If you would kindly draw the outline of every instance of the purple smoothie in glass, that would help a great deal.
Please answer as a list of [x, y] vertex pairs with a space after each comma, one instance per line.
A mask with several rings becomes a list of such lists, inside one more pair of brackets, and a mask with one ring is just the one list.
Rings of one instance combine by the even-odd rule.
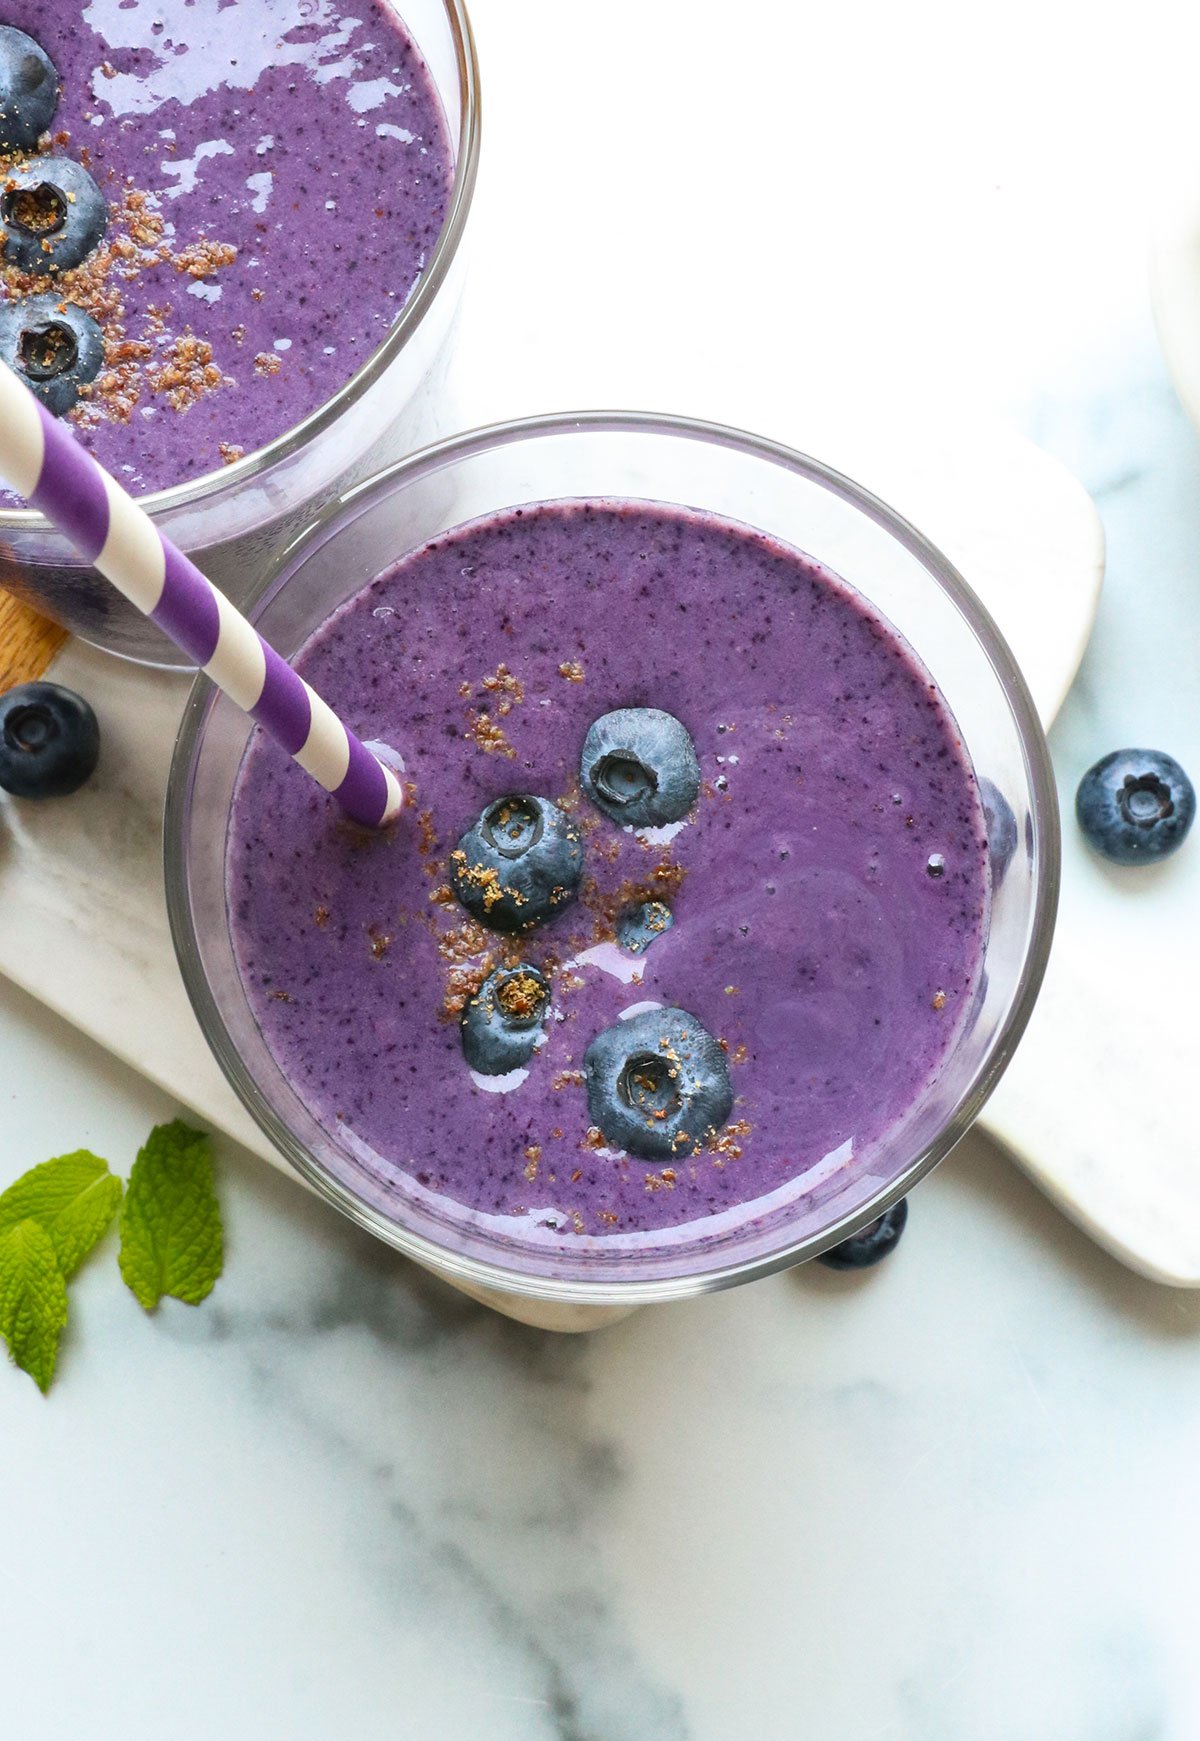
[[69, 415], [90, 450], [134, 495], [158, 490], [216, 470], [284, 434], [338, 392], [383, 340], [425, 266], [446, 216], [453, 172], [452, 149], [437, 93], [419, 53], [384, 0], [78, 0], [8, 0], [3, 20], [35, 38], [55, 62], [62, 89], [52, 127], [38, 155], [71, 159], [87, 166], [109, 205], [108, 233], [79, 268], [35, 282], [6, 262], [0, 268], [4, 300], [49, 289], [96, 316], [106, 341], [103, 370]]
[[[695, 1237], [830, 1184], [911, 1111], [946, 1059], [978, 987], [990, 896], [984, 824], [974, 775], [945, 702], [908, 647], [866, 602], [816, 562], [749, 530], [670, 506], [579, 501], [516, 511], [458, 529], [404, 559], [331, 617], [300, 652], [296, 666], [357, 731], [401, 746], [416, 793], [397, 829], [374, 837], [346, 827], [332, 805], [272, 743], [253, 740], [235, 790], [227, 847], [228, 904], [235, 955], [264, 1038], [294, 1090], [353, 1159], [392, 1189], [539, 1240], [650, 1244]], [[669, 1164], [614, 1152], [591, 1121], [581, 1070], [590, 1041], [627, 1011], [649, 1004], [677, 1006], [697, 1017], [724, 1049], [735, 1102], [723, 1128]], [[544, 795], [564, 807], [581, 832], [587, 856], [579, 898], [530, 935], [507, 939], [471, 921], [450, 889], [450, 852], [485, 805], [514, 791]], [[682, 827], [624, 831], [580, 793], [580, 754], [589, 726], [611, 709], [663, 708], [685, 724], [700, 763], [700, 797]], [[512, 1079], [474, 1076], [464, 1060], [459, 1015], [491, 967], [520, 960], [542, 968], [552, 988], [545, 1043]], [[638, 956], [614, 942], [614, 920], [646, 898], [667, 903], [674, 921]]]

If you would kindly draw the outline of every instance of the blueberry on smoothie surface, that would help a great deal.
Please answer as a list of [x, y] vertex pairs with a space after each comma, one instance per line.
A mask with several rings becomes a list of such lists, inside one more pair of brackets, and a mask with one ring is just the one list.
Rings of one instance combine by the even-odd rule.
[[859, 1233], [819, 1255], [819, 1261], [827, 1267], [841, 1271], [860, 1270], [874, 1266], [890, 1254], [899, 1242], [907, 1222], [908, 1212], [907, 1199], [902, 1199]]
[[540, 970], [528, 964], [493, 971], [464, 1008], [461, 1023], [463, 1053], [468, 1067], [483, 1075], [504, 1075], [526, 1064], [540, 1043], [550, 1005], [550, 987]]
[[584, 790], [591, 801], [616, 823], [634, 828], [669, 825], [685, 817], [699, 794], [700, 771], [692, 738], [677, 717], [656, 707], [619, 708], [595, 720], [586, 734], [581, 761], [581, 777]]
[[722, 1047], [696, 1018], [680, 1008], [646, 1010], [604, 1030], [590, 1043], [583, 1062], [589, 1116], [611, 1146], [646, 1159], [681, 1159], [704, 1146], [727, 1122], [734, 1102], [728, 1064]]
[[51, 682], [34, 682], [16, 687], [0, 697], [0, 788], [19, 798], [36, 799], [67, 796], [77, 790], [91, 777], [99, 760], [100, 736], [97, 718], [89, 703], [73, 691]]
[[640, 902], [619, 914], [615, 923], [617, 940], [622, 948], [634, 954], [641, 955], [675, 923], [671, 908], [663, 900], [653, 899]]
[[52, 294], [43, 294], [0, 305], [0, 360], [20, 376], [52, 415], [63, 416], [77, 403], [81, 388], [95, 380], [103, 363], [103, 336], [96, 322], [81, 308]]
[[8, 167], [0, 181], [0, 222], [5, 264], [25, 273], [41, 277], [65, 273], [80, 265], [99, 243], [107, 228], [108, 210], [104, 196], [86, 167], [69, 157], [39, 157]]
[[31, 150], [51, 125], [59, 100], [58, 72], [49, 56], [38, 42], [21, 30], [4, 24], [0, 29], [0, 153]]
[[455, 895], [471, 916], [492, 930], [512, 934], [526, 932], [557, 914], [574, 899], [584, 864], [584, 850], [580, 830], [561, 808], [542, 796], [512, 793], [489, 804], [450, 855], [450, 878]]
[[1114, 863], [1126, 865], [1158, 861], [1172, 855], [1184, 843], [1196, 816], [1196, 796], [1192, 783], [1177, 760], [1162, 752], [1142, 748], [1115, 751], [1094, 764], [1082, 778], [1076, 794], [1076, 815], [1080, 827], [1095, 850]]

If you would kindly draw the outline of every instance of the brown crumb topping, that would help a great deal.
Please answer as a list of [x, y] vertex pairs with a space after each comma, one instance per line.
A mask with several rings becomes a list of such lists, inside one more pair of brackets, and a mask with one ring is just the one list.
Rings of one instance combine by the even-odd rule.
[[217, 445], [223, 463], [227, 465], [234, 463], [244, 457], [245, 448], [237, 444], [222, 442]]
[[513, 706], [524, 702], [524, 689], [520, 679], [513, 674], [505, 663], [501, 662], [494, 673], [484, 676], [481, 682], [481, 688], [486, 694], [498, 696], [497, 711], [503, 717], [512, 711]]
[[472, 742], [486, 754], [500, 754], [509, 759], [515, 759], [516, 751], [509, 741], [503, 729], [488, 713], [472, 708], [468, 712], [469, 727], [463, 737]]
[[931, 1001], [933, 1010], [939, 1012], [946, 1006], [947, 998], [945, 991], [938, 990]]
[[217, 271], [231, 266], [237, 258], [238, 249], [231, 244], [205, 239], [188, 246], [172, 256], [172, 263], [176, 272], [198, 279], [208, 277]]
[[224, 385], [234, 384], [215, 363], [211, 343], [199, 338], [191, 331], [186, 331], [165, 347], [162, 361], [147, 370], [147, 378], [152, 391], [165, 397], [174, 410], [185, 411], [207, 394]]
[[529, 973], [520, 973], [505, 981], [495, 993], [496, 1001], [506, 1015], [516, 1020], [528, 1020], [538, 1015], [545, 1000], [544, 990], [539, 980]]
[[273, 352], [260, 352], [254, 357], [253, 366], [257, 375], [264, 377], [274, 376], [281, 370], [281, 360], [278, 354]]
[[558, 673], [560, 677], [569, 682], [578, 684], [584, 682], [585, 678], [584, 668], [581, 662], [577, 660], [561, 662], [558, 666]]
[[428, 856], [434, 849], [437, 843], [437, 837], [433, 819], [433, 811], [425, 808], [417, 817], [418, 831], [418, 851], [423, 856]]

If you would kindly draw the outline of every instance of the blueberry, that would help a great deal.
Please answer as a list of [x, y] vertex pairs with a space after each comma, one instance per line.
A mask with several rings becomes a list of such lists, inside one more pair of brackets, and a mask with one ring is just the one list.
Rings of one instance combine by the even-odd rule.
[[35, 40], [18, 28], [0, 25], [0, 153], [31, 150], [50, 126], [58, 104], [59, 84], [57, 70], [49, 57]]
[[99, 326], [84, 310], [49, 293], [9, 302], [0, 307], [0, 360], [21, 376], [50, 413], [61, 417], [77, 403], [81, 387], [95, 379], [103, 363], [103, 338]]
[[508, 933], [525, 932], [559, 912], [575, 897], [585, 855], [578, 826], [557, 806], [543, 797], [516, 793], [490, 803], [450, 855], [450, 876], [456, 897], [473, 917], [493, 930]]
[[503, 1075], [525, 1064], [536, 1050], [550, 1003], [550, 989], [543, 975], [536, 968], [523, 964], [514, 968], [502, 968], [492, 973], [465, 1007], [461, 1024], [463, 1053], [469, 1067], [483, 1075]]
[[1193, 823], [1196, 809], [1195, 789], [1179, 764], [1165, 753], [1141, 749], [1127, 749], [1111, 753], [1091, 767], [1080, 782], [1076, 797], [1076, 817], [1093, 848], [1112, 861], [1124, 865], [1166, 858], [1181, 846]]
[[582, 786], [590, 799], [615, 822], [634, 827], [659, 826], [681, 820], [695, 802], [699, 791], [700, 771], [693, 743], [685, 727], [673, 715], [655, 708], [622, 708], [606, 714], [592, 724], [586, 736], [581, 759]]
[[0, 788], [18, 797], [30, 799], [65, 796], [81, 787], [94, 771], [99, 757], [100, 739], [97, 719], [90, 705], [74, 692], [51, 682], [35, 682], [16, 687], [0, 697]]
[[1005, 796], [994, 783], [986, 778], [981, 778], [979, 788], [986, 826], [988, 850], [993, 886], [998, 888], [1016, 852], [1018, 841], [1018, 830], [1015, 815]]
[[875, 1265], [892, 1252], [898, 1243], [905, 1228], [908, 1212], [907, 1199], [902, 1199], [857, 1234], [821, 1254], [818, 1260], [832, 1269], [843, 1271], [863, 1269]]
[[611, 1145], [645, 1159], [677, 1158], [689, 1154], [727, 1122], [734, 1100], [725, 1052], [695, 1017], [678, 1008], [657, 1008], [616, 1023], [594, 1038], [583, 1059], [590, 1120]]
[[643, 954], [658, 937], [673, 926], [674, 920], [670, 907], [660, 900], [648, 900], [628, 909], [618, 916], [615, 927], [618, 943], [633, 954]]
[[107, 206], [99, 187], [81, 164], [64, 157], [37, 157], [7, 170], [0, 179], [0, 217], [5, 263], [21, 271], [42, 276], [67, 271], [79, 265], [96, 246], [107, 228]]

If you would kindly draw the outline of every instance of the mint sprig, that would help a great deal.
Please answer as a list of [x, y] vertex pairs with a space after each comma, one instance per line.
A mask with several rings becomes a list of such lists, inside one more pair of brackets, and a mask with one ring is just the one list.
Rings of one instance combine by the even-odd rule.
[[54, 1376], [60, 1337], [67, 1320], [67, 1282], [103, 1236], [121, 1208], [120, 1270], [139, 1302], [149, 1310], [166, 1294], [195, 1305], [211, 1291], [223, 1265], [223, 1236], [208, 1137], [177, 1121], [154, 1129], [134, 1163], [127, 1191], [102, 1158], [83, 1150], [36, 1165], [0, 1194], [0, 1333], [13, 1359], [45, 1392]]
[[67, 1290], [48, 1234], [34, 1219], [24, 1219], [0, 1237], [0, 1329], [14, 1361], [46, 1392], [54, 1375], [60, 1335], [67, 1321]]
[[111, 1224], [122, 1198], [122, 1182], [111, 1174], [106, 1161], [87, 1151], [78, 1151], [35, 1166], [0, 1194], [0, 1235], [28, 1218], [38, 1223], [50, 1238], [63, 1279], [68, 1281]]
[[166, 1294], [195, 1305], [209, 1295], [223, 1267], [223, 1229], [214, 1186], [209, 1137], [178, 1120], [154, 1130], [133, 1165], [121, 1215], [120, 1269], [124, 1280], [144, 1308], [151, 1311]]

